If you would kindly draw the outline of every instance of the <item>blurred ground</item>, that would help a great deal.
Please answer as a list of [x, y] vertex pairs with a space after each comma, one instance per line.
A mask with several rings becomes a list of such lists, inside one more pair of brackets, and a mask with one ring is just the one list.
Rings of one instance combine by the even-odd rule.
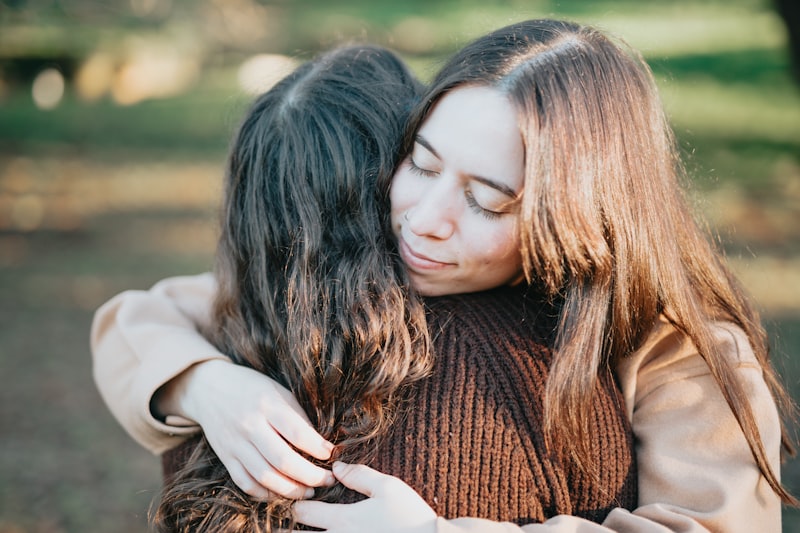
[[[26, 233], [0, 232], [0, 374], [3, 384], [0, 394], [0, 532], [32, 531], [118, 532], [146, 530], [145, 514], [154, 491], [159, 487], [159, 461], [138, 447], [109, 416], [92, 382], [88, 342], [88, 333], [93, 310], [111, 295], [127, 288], [146, 287], [167, 274], [208, 270], [213, 241], [213, 203], [210, 192], [200, 200], [188, 198], [202, 181], [217, 183], [215, 172], [193, 165], [171, 167], [145, 173], [148, 178], [136, 181], [161, 197], [154, 206], [136, 194], [136, 187], [118, 187], [109, 191], [93, 182], [109, 182], [109, 173], [143, 172], [134, 164], [122, 164], [114, 169], [83, 168], [75, 185], [76, 201], [91, 208], [66, 230], [55, 228]], [[98, 209], [90, 197], [101, 198], [105, 202], [135, 205], [131, 210], [109, 214], [108, 209]], [[173, 174], [197, 174], [177, 191]], [[9, 160], [0, 156], [0, 168], [8, 168]], [[78, 183], [88, 186], [83, 194]]]
[[[0, 62], [0, 532], [146, 532], [146, 511], [160, 484], [158, 460], [134, 444], [107, 412], [92, 381], [88, 337], [93, 310], [124, 289], [148, 287], [163, 277], [209, 270], [213, 253], [219, 185], [227, 140], [248, 97], [240, 90], [237, 67], [253, 50], [235, 54], [232, 40], [225, 51], [198, 61], [198, 71], [180, 70], [192, 80], [174, 94], [146, 98], [136, 103], [117, 102], [110, 92], [91, 101], [82, 98], [67, 75], [65, 92], [53, 108], [42, 108], [28, 90], [1, 83], [10, 67]], [[481, 2], [459, 11], [446, 1], [428, 8], [412, 1], [396, 13], [379, 9], [380, 3], [354, 1], [333, 7], [320, 1], [290, 28], [295, 40], [287, 52], [308, 51], [351, 37], [364, 37], [401, 48], [423, 78], [435, 69], [436, 60], [469, 37], [518, 18], [553, 14], [597, 23], [619, 33], [645, 52], [654, 69], [694, 180], [692, 191], [698, 212], [708, 219], [738, 274], [759, 303], [772, 338], [776, 361], [795, 397], [800, 397], [800, 91], [790, 80], [780, 22], [766, 3], [756, 0], [721, 2], [621, 2], [595, 2], [590, 10], [579, 2]], [[296, 3], [198, 1], [233, 17], [253, 8], [253, 17]], [[11, 2], [0, 0], [0, 60], [15, 39], [35, 34], [7, 24]], [[787, 463], [782, 476], [800, 494], [800, 460]], [[129, 3], [156, 19], [166, 2], [138, 0]], [[800, 531], [800, 512], [786, 510], [784, 532]], [[259, 31], [258, 49], [276, 51], [268, 32]], [[147, 26], [151, 35], [177, 34], [173, 26], [159, 33]], [[174, 0], [175, 11], [190, 4]], [[312, 32], [324, 27], [328, 33], [320, 36]]]

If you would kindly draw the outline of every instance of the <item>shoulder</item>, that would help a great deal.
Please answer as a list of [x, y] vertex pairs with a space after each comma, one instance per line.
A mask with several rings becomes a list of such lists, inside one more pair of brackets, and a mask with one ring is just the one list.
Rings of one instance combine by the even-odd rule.
[[[640, 347], [617, 364], [616, 373], [629, 407], [634, 403], [636, 397], [640, 398], [653, 390], [671, 382], [676, 382], [711, 375], [710, 369], [689, 337], [677, 329], [663, 314], [658, 319]], [[744, 370], [755, 370], [760, 377], [761, 366], [744, 331], [733, 323], [721, 321], [709, 323], [710, 332], [721, 354], [732, 367]]]
[[[668, 367], [675, 369], [682, 368], [686, 371], [707, 366], [689, 337], [679, 330], [662, 315], [658, 319], [640, 347], [621, 362], [620, 368], [631, 367], [639, 371]], [[721, 353], [733, 366], [747, 366], [752, 365], [760, 368], [752, 347], [744, 331], [733, 323], [720, 321], [709, 323], [709, 330]]]

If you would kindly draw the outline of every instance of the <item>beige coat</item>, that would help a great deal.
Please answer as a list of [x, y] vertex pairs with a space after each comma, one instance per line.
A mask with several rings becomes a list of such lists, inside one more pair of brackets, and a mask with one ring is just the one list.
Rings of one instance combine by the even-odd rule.
[[[437, 532], [631, 532], [704, 531], [762, 533], [781, 532], [781, 502], [759, 472], [740, 429], [708, 369], [690, 342], [663, 319], [655, 326], [643, 346], [616, 369], [635, 436], [639, 478], [639, 507], [632, 512], [616, 508], [601, 525], [571, 516], [557, 516], [544, 523], [519, 526], [471, 518], [437, 521]], [[148, 407], [155, 390], [194, 364], [211, 359], [227, 359], [197, 333], [195, 325], [209, 323], [210, 304], [216, 285], [209, 274], [164, 280], [148, 291], [127, 291], [115, 297], [96, 312], [91, 338], [95, 382], [113, 414], [136, 441], [155, 454], [162, 453], [200, 429], [196, 426], [178, 419], [162, 423], [153, 417]], [[751, 348], [741, 330], [727, 323], [718, 323], [717, 340], [739, 370], [773, 468], [778, 471], [780, 460], [780, 425], [777, 411]]]

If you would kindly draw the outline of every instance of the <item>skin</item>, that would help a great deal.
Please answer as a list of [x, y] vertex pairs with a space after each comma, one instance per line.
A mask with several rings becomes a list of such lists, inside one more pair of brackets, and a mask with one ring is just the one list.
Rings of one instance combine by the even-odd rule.
[[395, 173], [391, 188], [392, 224], [402, 258], [407, 267], [413, 286], [421, 295], [434, 296], [481, 291], [521, 281], [523, 277], [519, 238], [516, 230], [519, 192], [522, 188], [524, 172], [524, 149], [513, 107], [504, 95], [492, 88], [475, 86], [457, 89], [443, 98], [435, 107], [418, 132], [412, 152]]
[[431, 533], [435, 532], [436, 513], [414, 490], [398, 478], [381, 473], [364, 465], [355, 465], [338, 462], [333, 465], [333, 474], [347, 487], [368, 496], [366, 500], [353, 504], [331, 504], [314, 501], [296, 502], [294, 506], [295, 517], [299, 523], [323, 529], [329, 533], [371, 533], [378, 531], [389, 533]]
[[265, 500], [276, 494], [296, 499], [313, 497], [313, 487], [329, 486], [335, 482], [331, 472], [313, 464], [298, 453], [296, 449], [323, 460], [329, 459], [334, 446], [318, 434], [291, 393], [261, 372], [226, 361], [211, 360], [194, 365], [169, 382], [155, 394], [153, 405], [157, 414], [173, 413], [197, 422], [203, 429], [210, 444], [228, 470], [232, 480], [247, 494], [259, 500]]

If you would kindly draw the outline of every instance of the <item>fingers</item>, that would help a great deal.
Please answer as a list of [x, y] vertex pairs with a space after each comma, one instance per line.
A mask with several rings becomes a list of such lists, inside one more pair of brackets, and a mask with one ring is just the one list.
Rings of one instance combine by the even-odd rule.
[[[268, 498], [270, 492], [294, 499], [309, 497], [313, 492], [312, 487], [331, 485], [336, 482], [331, 472], [308, 461], [304, 453], [323, 460], [330, 457], [333, 446], [315, 431], [291, 392], [266, 376], [251, 369], [227, 364], [224, 373], [225, 378], [214, 382], [219, 389], [212, 395], [216, 401], [203, 403], [198, 411], [203, 416], [198, 418], [211, 446], [228, 469], [234, 482], [246, 493], [258, 499]], [[204, 399], [207, 391], [194, 394]]]
[[266, 501], [273, 497], [272, 493], [253, 478], [237, 460], [227, 464], [223, 461], [233, 482], [243, 491], [250, 496], [261, 501]]
[[268, 420], [258, 423], [250, 421], [245, 423], [244, 430], [232, 437], [225, 439], [218, 447], [216, 442], [209, 441], [229, 471], [233, 480], [245, 493], [260, 500], [267, 499], [270, 492], [292, 499], [308, 498], [313, 495], [313, 487], [328, 486], [335, 484], [335, 479], [330, 471], [313, 464], [294, 449], [274, 428]]
[[271, 492], [292, 499], [299, 499], [311, 497], [314, 492], [312, 488], [287, 476], [280, 470], [271, 465], [255, 448], [248, 446], [239, 453], [238, 460], [233, 462], [240, 464], [243, 471], [241, 475], [234, 477], [234, 473], [229, 469], [230, 476], [236, 484], [249, 495], [259, 499], [269, 498]]
[[298, 524], [323, 529], [328, 529], [336, 526], [334, 517], [339, 516], [348, 509], [348, 505], [327, 503], [316, 501], [298, 501], [293, 504], [293, 509], [295, 520]]
[[347, 487], [371, 498], [382, 493], [387, 485], [396, 478], [384, 474], [362, 464], [348, 464], [338, 461], [333, 464], [333, 474], [341, 483]]
[[334, 446], [319, 435], [317, 432], [308, 422], [295, 420], [291, 423], [287, 423], [284, 416], [277, 416], [271, 423], [273, 428], [290, 443], [297, 448], [320, 460], [325, 460], [329, 459], [333, 450]]
[[335, 483], [335, 479], [330, 471], [313, 464], [295, 450], [278, 434], [272, 431], [267, 431], [255, 438], [255, 445], [261, 456], [276, 470], [288, 478], [307, 487], [329, 486]]
[[400, 479], [379, 472], [364, 465], [342, 463], [337, 461], [333, 467], [334, 474], [345, 486], [368, 496], [365, 500], [352, 504], [331, 504], [315, 501], [303, 501], [295, 502], [294, 509], [295, 518], [298, 523], [337, 533], [345, 532], [404, 531], [412, 531], [431, 530], [437, 514], [415, 491]]
[[318, 459], [323, 460], [329, 459], [334, 448], [333, 444], [324, 439], [314, 428], [310, 423], [294, 397], [287, 391], [279, 391], [287, 403], [286, 408], [278, 409], [269, 417], [269, 422], [276, 432], [294, 447]]

